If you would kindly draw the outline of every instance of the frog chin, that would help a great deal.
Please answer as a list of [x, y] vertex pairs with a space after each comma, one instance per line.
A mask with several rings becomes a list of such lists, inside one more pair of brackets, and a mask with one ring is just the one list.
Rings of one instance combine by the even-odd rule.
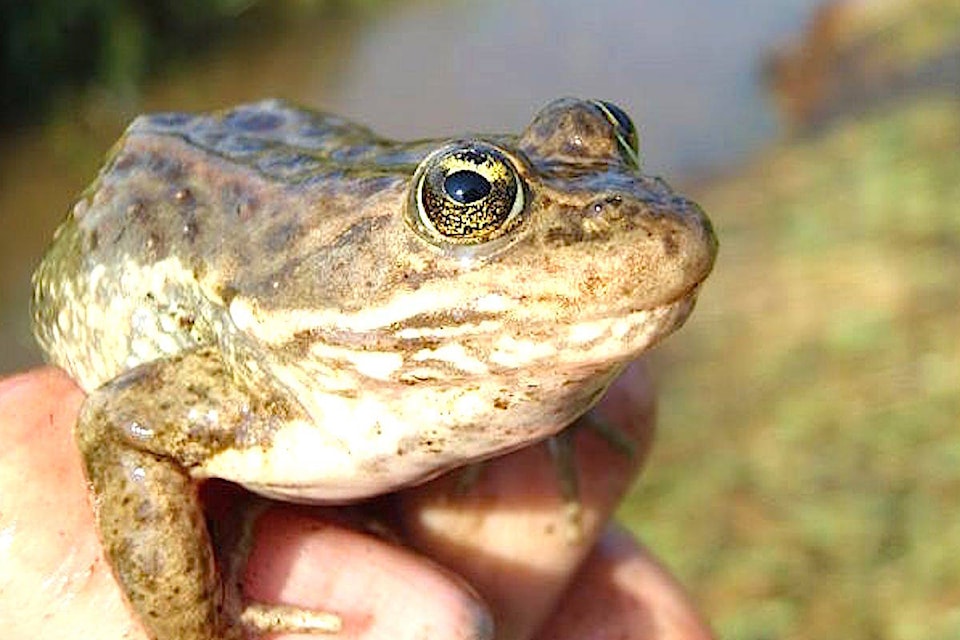
[[217, 476], [238, 482], [259, 493], [295, 501], [335, 503], [359, 499], [421, 482], [443, 471], [514, 450], [558, 433], [593, 405], [628, 361], [681, 325], [693, 307], [692, 295], [655, 308], [634, 310], [579, 322], [543, 335], [534, 325], [528, 333], [504, 334], [486, 345], [488, 350], [472, 352], [456, 339], [409, 355], [413, 370], [402, 370], [404, 359], [395, 357], [388, 362], [346, 361], [357, 367], [341, 366], [338, 373], [358, 376], [344, 392], [319, 384], [322, 369], [275, 365], [271, 373], [302, 402], [308, 416], [276, 427], [267, 446], [234, 448], [218, 453], [194, 471], [200, 477]]

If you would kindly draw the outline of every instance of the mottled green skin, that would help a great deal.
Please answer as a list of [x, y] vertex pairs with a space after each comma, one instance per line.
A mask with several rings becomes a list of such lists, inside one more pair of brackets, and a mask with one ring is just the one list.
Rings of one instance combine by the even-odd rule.
[[403, 143], [388, 141], [344, 120], [270, 101], [209, 115], [163, 114], [138, 118], [119, 142], [105, 168], [63, 226], [35, 277], [35, 331], [51, 360], [69, 370], [90, 394], [76, 428], [105, 546], [125, 592], [152, 635], [160, 640], [194, 640], [239, 637], [235, 606], [225, 606], [195, 489], [198, 479], [223, 476], [265, 494], [298, 501], [339, 502], [381, 493], [554, 434], [590, 407], [625, 363], [684, 322], [712, 265], [717, 246], [709, 222], [695, 204], [675, 194], [660, 180], [640, 175], [625, 132], [594, 102], [563, 99], [544, 107], [522, 135], [463, 138], [453, 143], [469, 147], [481, 139], [501, 150], [522, 182], [523, 210], [495, 240], [464, 245], [436, 241], [424, 234], [413, 195], [416, 165], [446, 141]]

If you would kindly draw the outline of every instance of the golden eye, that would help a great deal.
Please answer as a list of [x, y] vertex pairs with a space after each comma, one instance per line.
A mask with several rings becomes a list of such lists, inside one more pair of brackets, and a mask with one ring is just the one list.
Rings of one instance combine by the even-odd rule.
[[414, 180], [415, 187], [408, 217], [418, 231], [428, 239], [440, 245], [477, 245], [501, 237], [517, 226], [524, 204], [524, 189], [518, 173], [510, 159], [502, 151], [489, 144], [475, 141], [445, 147], [427, 157], [417, 170]]
[[635, 168], [639, 168], [640, 164], [639, 136], [636, 127], [630, 118], [619, 106], [607, 101], [594, 100], [594, 104], [603, 114], [614, 128], [614, 132], [624, 158]]

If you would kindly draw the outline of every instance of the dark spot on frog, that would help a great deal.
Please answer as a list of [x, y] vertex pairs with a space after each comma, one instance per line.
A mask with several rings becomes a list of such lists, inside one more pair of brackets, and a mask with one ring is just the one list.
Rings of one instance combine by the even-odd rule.
[[405, 285], [408, 286], [411, 291], [415, 291], [421, 287], [423, 283], [430, 279], [423, 272], [411, 272], [407, 271], [402, 274], [402, 280]]
[[245, 221], [251, 219], [259, 206], [259, 202], [254, 198], [247, 199], [238, 199], [233, 206], [228, 208], [227, 210], [232, 210], [239, 220]]
[[370, 233], [382, 229], [390, 220], [390, 216], [381, 216], [374, 218], [365, 218], [350, 226], [336, 238], [332, 243], [332, 247], [341, 248], [356, 246], [362, 244]]
[[330, 152], [329, 157], [336, 162], [345, 165], [355, 164], [369, 151], [370, 147], [366, 145], [350, 145], [332, 148]]
[[265, 245], [271, 252], [278, 253], [290, 249], [292, 244], [303, 235], [303, 229], [301, 225], [295, 222], [287, 222], [276, 225], [267, 231]]
[[584, 237], [583, 228], [579, 225], [560, 225], [551, 227], [543, 234], [544, 242], [547, 246], [556, 247], [569, 246], [583, 241]]
[[156, 127], [161, 128], [176, 128], [181, 127], [193, 119], [193, 116], [187, 113], [179, 112], [169, 112], [165, 113], [158, 113], [146, 116], [149, 122]]
[[150, 232], [145, 242], [145, 249], [147, 254], [151, 260], [157, 260], [163, 258], [167, 253], [168, 247], [164, 237], [159, 233], [155, 231]]
[[428, 436], [424, 436], [419, 443], [419, 448], [431, 452], [438, 452], [443, 450], [445, 445], [443, 439], [432, 438]]
[[296, 136], [298, 140], [303, 146], [314, 149], [321, 148], [325, 145], [327, 141], [336, 136], [336, 130], [330, 126], [320, 125], [313, 123], [308, 123], [298, 128], [296, 132]]
[[160, 179], [168, 183], [172, 183], [181, 180], [185, 173], [182, 162], [178, 159], [164, 154], [152, 153], [148, 153], [142, 158], [142, 162], [137, 164], [143, 164], [147, 170], [155, 174]]
[[[131, 222], [126, 216], [116, 216], [112, 217], [104, 217], [99, 220], [95, 230], [97, 234], [97, 246], [100, 247], [104, 244], [108, 246], [112, 246], [120, 242], [123, 238], [128, 228], [132, 227]], [[109, 201], [114, 197], [112, 193], [104, 194], [105, 189], [100, 191], [96, 196], [99, 201], [98, 204], [102, 206], [109, 206], [113, 204]], [[129, 207], [124, 210], [129, 215], [131, 214]]]
[[396, 456], [402, 456], [410, 452], [425, 449], [428, 451], [436, 451], [442, 449], [442, 441], [439, 442], [427, 436], [416, 436], [403, 438], [397, 443]]
[[189, 142], [198, 147], [204, 149], [218, 149], [222, 142], [227, 136], [224, 132], [218, 129], [211, 130], [206, 128], [203, 128], [189, 132], [188, 138]]
[[244, 158], [256, 154], [262, 153], [270, 147], [271, 143], [260, 139], [241, 135], [232, 136], [228, 135], [223, 137], [215, 142], [214, 150], [233, 158]]
[[411, 338], [403, 339], [402, 343], [406, 349], [413, 351], [428, 350], [434, 350], [440, 347], [442, 343], [439, 339], [435, 338], [418, 337], [416, 338]]
[[127, 152], [117, 156], [111, 168], [111, 171], [119, 173], [124, 173], [141, 162], [140, 156], [135, 153]]
[[669, 257], [675, 257], [679, 251], [679, 246], [673, 231], [672, 231], [662, 236], [662, 242], [664, 249], [664, 254]]
[[496, 409], [501, 410], [505, 410], [509, 408], [510, 402], [508, 398], [499, 397], [494, 400], [493, 405]]
[[225, 306], [228, 306], [237, 295], [238, 291], [235, 287], [229, 284], [223, 284], [217, 289], [217, 293]]
[[125, 212], [126, 216], [142, 226], [151, 218], [150, 214], [153, 213], [152, 209], [143, 201], [139, 199], [136, 199], [126, 205]]
[[240, 220], [249, 220], [260, 207], [260, 202], [258, 198], [245, 191], [244, 187], [240, 183], [234, 182], [230, 182], [223, 185], [220, 190], [220, 202], [222, 202], [225, 211], [232, 211]]
[[317, 170], [321, 166], [321, 162], [315, 157], [302, 153], [278, 152], [258, 156], [256, 163], [257, 169], [273, 177], [284, 179], [290, 179], [304, 176]]
[[389, 176], [378, 176], [370, 178], [353, 181], [349, 187], [349, 193], [358, 199], [365, 200], [375, 195], [382, 193], [397, 183], [397, 178]]
[[602, 291], [604, 291], [606, 283], [604, 279], [594, 274], [584, 277], [580, 285], [581, 290], [591, 296], [599, 296]]
[[355, 389], [339, 389], [335, 390], [328, 390], [327, 393], [348, 399], [355, 399], [359, 397], [359, 392]]
[[256, 109], [250, 110], [236, 110], [226, 115], [223, 120], [223, 125], [240, 130], [250, 132], [266, 132], [280, 127], [284, 122], [282, 114], [275, 112]]
[[493, 312], [480, 312], [467, 309], [456, 309], [448, 312], [433, 312], [416, 314], [391, 326], [393, 330], [408, 329], [440, 329], [464, 325], [478, 325], [485, 321], [497, 321], [502, 316]]
[[187, 382], [186, 387], [186, 391], [192, 395], [200, 398], [204, 398], [208, 396], [210, 392], [210, 385], [200, 384], [193, 382]]
[[96, 251], [99, 245], [99, 234], [97, 229], [93, 229], [87, 234], [86, 239], [86, 245], [87, 251], [91, 252]]

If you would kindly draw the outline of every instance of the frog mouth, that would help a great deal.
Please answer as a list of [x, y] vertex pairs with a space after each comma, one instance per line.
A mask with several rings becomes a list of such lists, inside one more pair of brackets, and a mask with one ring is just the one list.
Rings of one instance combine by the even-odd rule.
[[620, 314], [610, 315], [575, 323], [563, 338], [559, 347], [581, 362], [620, 360], [630, 360], [672, 333], [684, 323], [691, 313], [695, 305], [698, 287], [694, 287], [690, 292], [671, 301], [654, 307], [638, 307]]
[[595, 314], [563, 320], [552, 314], [521, 317], [514, 315], [520, 303], [498, 295], [469, 307], [459, 306], [406, 317], [401, 325], [378, 331], [359, 331], [355, 328], [334, 330], [314, 330], [307, 335], [299, 334], [285, 344], [285, 349], [309, 354], [311, 361], [324, 364], [318, 370], [338, 372], [352, 381], [337, 383], [354, 389], [362, 380], [395, 381], [412, 384], [497, 375], [513, 376], [546, 367], [608, 369], [633, 359], [681, 326], [692, 311], [699, 288], [698, 283], [667, 302], [654, 306], [650, 304], [608, 308]]
[[[519, 327], [514, 331], [500, 331], [498, 336], [488, 336], [486, 341], [477, 335], [477, 349], [472, 351], [477, 365], [472, 372], [460, 367], [462, 373], [505, 374], [542, 367], [578, 369], [585, 366], [596, 369], [610, 369], [633, 359], [680, 327], [694, 309], [696, 289], [689, 294], [653, 308], [648, 307], [584, 319], [559, 329], [555, 322], [541, 321]], [[454, 353], [447, 343], [429, 352], [421, 352], [425, 363], [445, 360]], [[457, 350], [456, 362], [462, 364], [466, 355]]]

